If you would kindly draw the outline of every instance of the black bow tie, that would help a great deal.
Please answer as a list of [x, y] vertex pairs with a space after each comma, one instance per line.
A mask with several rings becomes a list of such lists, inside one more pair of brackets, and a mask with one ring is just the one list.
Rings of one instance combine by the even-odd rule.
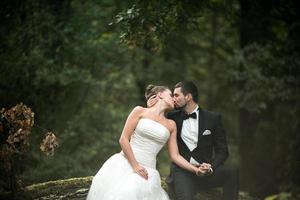
[[192, 118], [196, 119], [197, 117], [196, 113], [194, 112], [190, 114], [184, 114], [183, 119], [184, 120], [189, 119], [187, 118]]

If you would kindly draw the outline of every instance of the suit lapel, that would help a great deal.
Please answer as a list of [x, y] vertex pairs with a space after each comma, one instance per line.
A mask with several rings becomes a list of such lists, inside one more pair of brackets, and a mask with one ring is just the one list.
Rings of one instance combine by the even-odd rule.
[[200, 138], [201, 140], [202, 134], [204, 132], [205, 126], [205, 122], [204, 111], [200, 108], [199, 109], [198, 127], [198, 138], [197, 147], [199, 143]]
[[177, 120], [178, 120], [178, 121], [177, 125], [178, 124], [177, 136], [181, 138], [182, 127], [183, 121], [183, 115], [184, 115], [183, 111], [181, 111]]
[[182, 142], [182, 144], [188, 149], [187, 145], [186, 144], [182, 139], [181, 136], [183, 121], [183, 115], [185, 114], [184, 111], [181, 111], [179, 115], [179, 119], [178, 117], [177, 121], [178, 119], [177, 124], [178, 124], [177, 129], [178, 127], [177, 134], [177, 140], [183, 141]]

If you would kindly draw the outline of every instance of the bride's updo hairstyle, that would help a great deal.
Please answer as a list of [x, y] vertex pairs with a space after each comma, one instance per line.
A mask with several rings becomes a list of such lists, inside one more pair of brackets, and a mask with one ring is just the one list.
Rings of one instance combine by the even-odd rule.
[[145, 92], [145, 98], [147, 102], [152, 96], [156, 95], [160, 92], [162, 92], [166, 90], [168, 90], [170, 89], [166, 86], [156, 86], [151, 84], [147, 86]]

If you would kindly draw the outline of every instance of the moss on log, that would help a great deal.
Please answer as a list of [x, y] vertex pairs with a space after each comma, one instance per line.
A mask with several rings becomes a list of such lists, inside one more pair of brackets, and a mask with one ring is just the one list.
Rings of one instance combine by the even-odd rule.
[[43, 183], [34, 184], [26, 187], [26, 190], [30, 196], [34, 199], [85, 199], [90, 185], [93, 177], [89, 176], [90, 177], [84, 177], [67, 179], [63, 180], [51, 181]]
[[[60, 200], [66, 199], [70, 199], [83, 200], [85, 199], [92, 181], [93, 176], [87, 176], [89, 177], [84, 177], [67, 179], [63, 180], [51, 181], [43, 183], [34, 184], [26, 187], [26, 190], [29, 196], [30, 195], [32, 199], [47, 200], [62, 199]], [[213, 189], [208, 191], [199, 193], [196, 199], [215, 200], [221, 200], [221, 189]], [[248, 195], [248, 194], [244, 192], [240, 192], [239, 196], [239, 200], [255, 200]], [[166, 183], [164, 178], [162, 178], [162, 186], [169, 194], [171, 199], [173, 199], [172, 190], [171, 192]]]

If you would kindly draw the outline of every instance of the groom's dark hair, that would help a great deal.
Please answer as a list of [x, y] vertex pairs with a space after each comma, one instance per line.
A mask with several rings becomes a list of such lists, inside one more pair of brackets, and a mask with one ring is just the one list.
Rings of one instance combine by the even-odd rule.
[[175, 86], [175, 88], [179, 88], [179, 87], [181, 88], [181, 92], [185, 95], [187, 95], [189, 93], [191, 94], [194, 101], [194, 102], [198, 103], [198, 90], [196, 85], [191, 81], [182, 81], [178, 82]]

